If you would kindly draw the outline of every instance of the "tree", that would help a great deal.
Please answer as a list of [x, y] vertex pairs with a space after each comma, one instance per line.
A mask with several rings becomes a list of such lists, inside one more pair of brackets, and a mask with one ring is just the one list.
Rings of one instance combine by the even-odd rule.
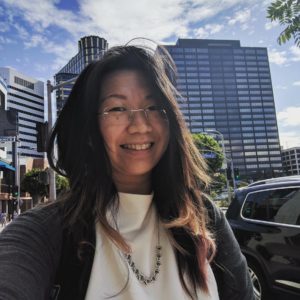
[[33, 206], [34, 206], [38, 203], [39, 203], [42, 197], [47, 195], [47, 186], [40, 182], [39, 179], [39, 174], [43, 171], [39, 169], [32, 169], [25, 174], [23, 179], [21, 183], [21, 191], [26, 192], [27, 192], [31, 195], [33, 202]]
[[67, 178], [63, 176], [56, 174], [56, 189], [58, 195], [62, 191], [70, 189], [69, 188], [69, 182]]
[[300, 0], [277, 0], [272, 2], [270, 6], [268, 7], [267, 12], [267, 17], [272, 21], [279, 21], [280, 25], [285, 25], [286, 27], [280, 34], [277, 40], [280, 45], [285, 43], [293, 37], [297, 46], [300, 47]]
[[192, 135], [194, 143], [199, 150], [199, 151], [203, 156], [206, 160], [207, 164], [208, 164], [211, 175], [219, 171], [219, 170], [222, 166], [223, 161], [224, 157], [223, 156], [222, 149], [219, 144], [212, 136], [206, 134], [202, 134], [201, 133], [197, 134]]
[[[40, 169], [32, 169], [25, 174], [23, 179], [21, 183], [21, 190], [24, 192], [28, 192], [31, 196], [33, 200], [33, 206], [34, 206], [39, 203], [44, 196], [48, 196], [48, 185], [42, 182], [41, 177], [41, 173], [45, 173], [46, 172]], [[55, 178], [56, 182], [56, 189], [57, 193], [58, 193], [69, 188], [69, 184], [68, 179], [64, 177], [57, 174], [56, 174]]]
[[220, 173], [215, 173], [212, 178], [211, 188], [218, 194], [221, 193], [224, 188], [225, 185], [226, 187], [226, 176], [224, 174]]

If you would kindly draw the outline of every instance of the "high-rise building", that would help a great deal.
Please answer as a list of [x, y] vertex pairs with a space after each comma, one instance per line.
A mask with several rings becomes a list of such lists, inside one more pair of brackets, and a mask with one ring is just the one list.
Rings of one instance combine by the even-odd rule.
[[294, 148], [290, 148], [282, 150], [282, 156], [283, 168], [284, 172], [288, 175], [300, 175], [300, 147], [292, 147]]
[[2, 109], [6, 110], [7, 104], [7, 84], [4, 79], [0, 76], [0, 109]]
[[232, 158], [234, 167], [239, 169], [241, 175], [254, 178], [260, 174], [282, 172], [282, 163], [272, 85], [267, 50], [261, 47], [242, 47], [239, 41], [233, 40], [179, 39], [176, 44], [165, 46], [174, 60], [179, 74], [177, 83], [177, 87], [186, 101], [179, 100], [181, 109], [192, 133], [199, 133], [211, 130], [216, 130], [222, 133], [224, 137], [227, 157]]
[[[106, 40], [97, 36], [86, 36], [81, 38], [78, 42], [78, 53], [58, 72], [55, 76], [55, 84], [57, 85], [77, 77], [79, 74], [90, 62], [101, 59], [103, 55], [108, 48], [108, 44]], [[58, 113], [62, 108], [66, 100], [69, 95], [73, 85], [73, 83], [69, 83], [58, 89], [57, 88], [56, 97], [57, 107]]]
[[[0, 67], [0, 75], [4, 80], [7, 90], [7, 102], [4, 106], [5, 109], [13, 109], [17, 111], [18, 119], [18, 135], [20, 143], [18, 150], [20, 157], [43, 157], [43, 154], [36, 151], [37, 147], [36, 132], [36, 126], [37, 122], [44, 123], [44, 83], [38, 80], [23, 74], [9, 67]], [[8, 157], [12, 155], [11, 145], [7, 144], [7, 150]]]

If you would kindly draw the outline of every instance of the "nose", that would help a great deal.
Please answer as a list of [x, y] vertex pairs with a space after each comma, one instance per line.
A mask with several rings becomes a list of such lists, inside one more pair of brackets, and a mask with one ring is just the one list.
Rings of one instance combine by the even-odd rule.
[[152, 131], [152, 127], [144, 110], [135, 110], [137, 111], [132, 111], [130, 122], [128, 129], [129, 133], [144, 133]]

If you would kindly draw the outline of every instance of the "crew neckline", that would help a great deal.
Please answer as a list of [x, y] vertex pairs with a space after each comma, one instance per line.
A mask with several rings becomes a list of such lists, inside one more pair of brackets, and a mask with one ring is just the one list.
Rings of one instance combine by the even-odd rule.
[[153, 191], [152, 193], [147, 195], [141, 194], [134, 194], [128, 193], [118, 192], [119, 200], [119, 213], [124, 214], [133, 214], [137, 213], [139, 214], [144, 212], [145, 213], [147, 212], [152, 203], [153, 197]]

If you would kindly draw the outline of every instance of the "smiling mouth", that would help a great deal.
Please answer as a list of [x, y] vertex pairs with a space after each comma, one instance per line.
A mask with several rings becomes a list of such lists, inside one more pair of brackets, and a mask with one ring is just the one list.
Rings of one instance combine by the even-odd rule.
[[150, 149], [154, 144], [155, 143], [146, 143], [144, 144], [124, 144], [120, 146], [124, 149], [134, 150], [137, 151], [146, 150]]

